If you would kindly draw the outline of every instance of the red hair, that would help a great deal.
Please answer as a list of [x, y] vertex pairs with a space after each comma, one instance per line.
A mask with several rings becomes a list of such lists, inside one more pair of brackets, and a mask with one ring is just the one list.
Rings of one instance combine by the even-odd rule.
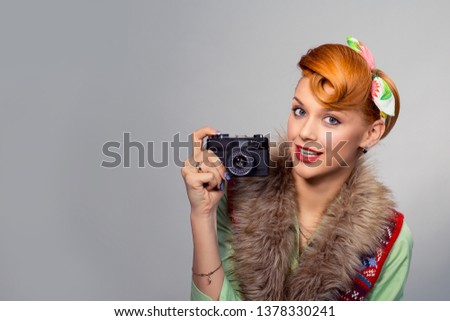
[[[315, 97], [327, 108], [346, 109], [353, 109], [355, 108], [360, 109], [368, 123], [372, 123], [380, 118], [380, 111], [371, 98], [371, 85], [374, 73], [384, 80], [389, 86], [395, 98], [395, 117], [388, 116], [386, 122], [386, 128], [382, 138], [384, 138], [391, 130], [395, 124], [400, 110], [400, 100], [398, 92], [394, 82], [382, 71], [376, 68], [371, 71], [365, 59], [349, 47], [338, 44], [326, 44], [310, 50], [299, 61], [298, 66], [302, 69], [304, 76], [310, 78], [312, 91]], [[333, 91], [325, 90], [324, 85], [332, 86]]]

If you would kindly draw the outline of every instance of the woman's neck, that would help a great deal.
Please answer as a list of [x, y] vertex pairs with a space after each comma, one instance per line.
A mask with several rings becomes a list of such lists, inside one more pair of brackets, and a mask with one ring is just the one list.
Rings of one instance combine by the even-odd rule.
[[343, 170], [323, 177], [311, 179], [305, 179], [293, 173], [298, 197], [297, 201], [299, 206], [298, 219], [301, 228], [302, 228], [312, 235], [322, 219], [322, 216], [329, 204], [336, 196], [350, 175], [352, 170], [349, 167], [348, 170]]

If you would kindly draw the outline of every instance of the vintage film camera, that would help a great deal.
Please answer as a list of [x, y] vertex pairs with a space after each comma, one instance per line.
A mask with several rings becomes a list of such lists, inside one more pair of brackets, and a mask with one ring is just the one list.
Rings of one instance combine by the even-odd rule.
[[229, 137], [229, 134], [212, 135], [207, 139], [206, 148], [214, 152], [220, 159], [229, 172], [231, 174], [235, 176], [267, 176], [269, 173], [269, 139], [259, 134], [252, 137], [243, 136]]

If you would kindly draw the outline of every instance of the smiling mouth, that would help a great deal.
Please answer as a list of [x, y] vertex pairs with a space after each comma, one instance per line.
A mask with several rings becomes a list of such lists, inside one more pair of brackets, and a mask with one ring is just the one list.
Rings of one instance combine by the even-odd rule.
[[295, 145], [296, 147], [295, 155], [298, 160], [305, 163], [311, 163], [317, 161], [323, 153], [324, 152], [319, 152], [302, 146], [300, 145]]

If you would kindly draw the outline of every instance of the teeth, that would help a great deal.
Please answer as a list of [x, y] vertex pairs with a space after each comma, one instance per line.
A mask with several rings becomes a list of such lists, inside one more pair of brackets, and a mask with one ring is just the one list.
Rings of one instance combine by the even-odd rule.
[[320, 154], [318, 153], [316, 153], [309, 150], [301, 149], [300, 148], [300, 153], [305, 156], [316, 156]]

